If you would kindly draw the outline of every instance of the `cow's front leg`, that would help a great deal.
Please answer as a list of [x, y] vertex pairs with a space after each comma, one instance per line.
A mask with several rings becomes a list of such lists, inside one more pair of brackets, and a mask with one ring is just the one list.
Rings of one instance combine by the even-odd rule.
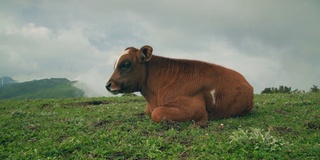
[[205, 106], [201, 107], [183, 107], [185, 108], [179, 107], [162, 106], [155, 108], [152, 112], [151, 116], [153, 121], [157, 122], [164, 121], [174, 121], [183, 122], [192, 120], [196, 121], [195, 126], [200, 126], [202, 127], [207, 126], [208, 116]]
[[151, 113], [151, 108], [149, 104], [150, 103], [147, 103], [145, 113], [148, 115], [152, 114]]

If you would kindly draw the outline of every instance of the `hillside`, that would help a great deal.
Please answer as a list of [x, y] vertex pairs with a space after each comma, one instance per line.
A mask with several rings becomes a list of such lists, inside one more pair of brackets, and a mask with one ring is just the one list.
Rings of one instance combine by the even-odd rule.
[[28, 99], [49, 98], [68, 98], [83, 97], [85, 93], [81, 90], [73, 86], [73, 82], [65, 78], [53, 78], [49, 79], [36, 80], [20, 83], [13, 83], [4, 85], [0, 87], [0, 99]]
[[17, 82], [10, 77], [0, 77], [0, 87], [1, 87], [8, 84], [17, 83]]

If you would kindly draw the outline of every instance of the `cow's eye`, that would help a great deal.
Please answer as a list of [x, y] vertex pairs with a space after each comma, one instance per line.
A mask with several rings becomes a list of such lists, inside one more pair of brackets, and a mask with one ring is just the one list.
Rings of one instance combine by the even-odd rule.
[[130, 69], [131, 65], [131, 62], [127, 62], [129, 61], [122, 63], [120, 66], [121, 70], [126, 70]]

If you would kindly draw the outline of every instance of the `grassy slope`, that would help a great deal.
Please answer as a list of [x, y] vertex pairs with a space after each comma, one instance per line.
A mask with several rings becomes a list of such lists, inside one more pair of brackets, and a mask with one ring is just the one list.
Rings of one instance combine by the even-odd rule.
[[83, 91], [73, 86], [73, 82], [63, 78], [53, 78], [51, 79], [47, 79], [37, 80], [20, 83], [15, 83], [6, 85], [2, 87], [0, 87], [0, 100], [3, 99], [29, 99], [50, 98], [64, 98], [83, 97], [84, 93]]
[[177, 123], [154, 123], [149, 116], [142, 114], [146, 103], [142, 97], [85, 98], [81, 99], [51, 99], [26, 101], [22, 100], [6, 100], [0, 101], [0, 159], [36, 159], [53, 158], [62, 159], [66, 158], [83, 159], [95, 158], [108, 159], [200, 159], [245, 159], [249, 158], [262, 159], [320, 159], [320, 94], [276, 94], [272, 95], [255, 95], [255, 108], [252, 114], [245, 117], [241, 117], [216, 120], [210, 120], [208, 128], [193, 128], [193, 122]]

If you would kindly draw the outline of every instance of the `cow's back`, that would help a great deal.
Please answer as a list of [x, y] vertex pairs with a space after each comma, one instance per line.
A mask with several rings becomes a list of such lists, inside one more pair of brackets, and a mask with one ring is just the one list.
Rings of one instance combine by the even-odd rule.
[[153, 103], [156, 105], [165, 105], [170, 103], [180, 97], [190, 97], [201, 94], [210, 118], [223, 118], [241, 114], [252, 109], [253, 105], [253, 88], [241, 74], [233, 70], [217, 65], [199, 61], [188, 60], [172, 59], [156, 56], [155, 55], [147, 65], [148, 76], [147, 83], [148, 87], [153, 95], [145, 96], [148, 102]]

